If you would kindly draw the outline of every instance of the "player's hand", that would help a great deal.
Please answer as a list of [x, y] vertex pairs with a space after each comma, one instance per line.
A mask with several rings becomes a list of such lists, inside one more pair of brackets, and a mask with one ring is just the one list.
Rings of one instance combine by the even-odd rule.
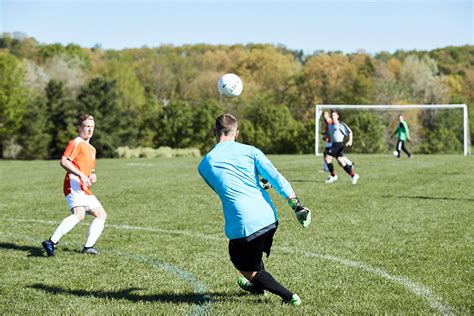
[[85, 175], [83, 173], [80, 177], [81, 181], [85, 187], [90, 187], [92, 183], [91, 184], [91, 179]]
[[296, 217], [299, 223], [305, 228], [309, 227], [311, 223], [311, 213], [310, 209], [307, 208], [302, 205], [298, 198], [292, 198], [288, 200], [288, 202], [289, 206], [294, 210], [295, 214]]
[[351, 147], [352, 145], [352, 141], [351, 143], [350, 141], [346, 143], [346, 147]]
[[296, 217], [298, 221], [304, 228], [308, 228], [311, 223], [311, 212], [309, 208], [303, 207], [303, 209], [299, 211], [295, 212]]
[[271, 188], [272, 187], [270, 183], [264, 178], [262, 178], [259, 183], [261, 187], [265, 190], [267, 190]]
[[91, 183], [95, 183], [97, 180], [97, 175], [94, 173], [92, 173], [90, 177]]

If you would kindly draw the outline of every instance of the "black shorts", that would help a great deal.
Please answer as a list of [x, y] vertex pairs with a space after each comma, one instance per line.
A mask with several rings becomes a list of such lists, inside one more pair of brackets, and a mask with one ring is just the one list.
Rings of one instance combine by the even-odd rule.
[[249, 241], [244, 238], [229, 240], [229, 253], [231, 261], [238, 270], [245, 271], [260, 271], [264, 269], [262, 259], [264, 251], [269, 257], [274, 235], [276, 231], [277, 227], [274, 227], [261, 235]]
[[329, 149], [328, 154], [333, 157], [335, 157], [335, 158], [344, 156], [344, 151], [345, 145], [343, 142], [339, 142], [337, 143], [333, 143], [332, 147]]
[[323, 154], [323, 157], [325, 157], [329, 155], [329, 150], [330, 152], [331, 147], [325, 147]]

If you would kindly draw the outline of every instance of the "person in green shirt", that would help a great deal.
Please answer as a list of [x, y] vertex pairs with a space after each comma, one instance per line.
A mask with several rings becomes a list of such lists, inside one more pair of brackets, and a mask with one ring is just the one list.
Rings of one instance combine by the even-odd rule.
[[402, 114], [399, 114], [398, 118], [399, 122], [397, 127], [392, 136], [396, 134], [398, 135], [398, 140], [397, 144], [396, 151], [394, 151], [394, 155], [398, 158], [400, 158], [401, 149], [402, 150], [407, 154], [409, 158], [412, 158], [412, 154], [406, 149], [405, 144], [406, 141], [410, 141], [410, 137], [409, 130], [408, 126]]

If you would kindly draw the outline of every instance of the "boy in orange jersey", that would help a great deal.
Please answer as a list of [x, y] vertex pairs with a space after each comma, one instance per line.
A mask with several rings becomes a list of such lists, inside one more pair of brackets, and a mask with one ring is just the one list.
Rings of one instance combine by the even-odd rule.
[[97, 181], [97, 177], [95, 173], [96, 155], [96, 149], [88, 143], [93, 134], [95, 125], [93, 115], [84, 114], [78, 118], [77, 125], [79, 136], [73, 140], [70, 141], [61, 159], [60, 164], [67, 172], [64, 182], [64, 192], [67, 202], [72, 214], [64, 219], [50, 238], [41, 243], [48, 256], [54, 256], [56, 246], [62, 236], [74, 228], [77, 223], [84, 219], [86, 212], [95, 217], [90, 226], [88, 236], [83, 249], [83, 253], [98, 255], [98, 251], [94, 247], [104, 228], [105, 221], [107, 214], [99, 201], [93, 194], [90, 189], [91, 185]]

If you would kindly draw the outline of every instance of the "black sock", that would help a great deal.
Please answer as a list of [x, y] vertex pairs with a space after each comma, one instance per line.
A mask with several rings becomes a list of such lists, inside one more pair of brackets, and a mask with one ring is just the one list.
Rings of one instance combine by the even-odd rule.
[[331, 176], [335, 176], [334, 167], [335, 166], [331, 163], [327, 163], [328, 169], [331, 175]]
[[347, 165], [342, 168], [351, 176], [355, 175], [354, 174], [354, 172], [352, 170], [352, 165]]
[[261, 270], [255, 275], [251, 282], [255, 285], [264, 289], [274, 294], [278, 295], [287, 301], [291, 299], [294, 294], [288, 290], [275, 280], [271, 274], [264, 270]]

